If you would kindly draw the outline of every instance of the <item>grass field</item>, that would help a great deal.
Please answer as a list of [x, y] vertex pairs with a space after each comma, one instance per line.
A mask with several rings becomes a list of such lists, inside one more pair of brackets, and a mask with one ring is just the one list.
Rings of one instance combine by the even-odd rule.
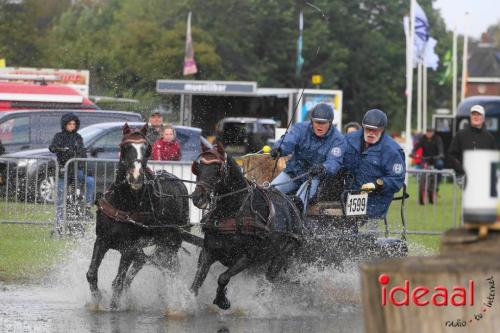
[[5, 222], [14, 222], [18, 221], [27, 222], [53, 222], [55, 215], [55, 206], [52, 204], [19, 203], [13, 202], [7, 202], [3, 200], [0, 203], [0, 221]]
[[[68, 239], [56, 239], [49, 236], [53, 226], [0, 224], [0, 281], [26, 281], [41, 277], [49, 271], [52, 265], [67, 247]], [[417, 187], [415, 179], [410, 179], [408, 190], [410, 197], [406, 202], [406, 213], [407, 227], [409, 231], [417, 230], [431, 232], [440, 232], [455, 226], [452, 221], [453, 205], [453, 196], [457, 194], [457, 203], [460, 202], [460, 197], [455, 185], [449, 184], [442, 184], [439, 192], [438, 205], [421, 206], [418, 204]], [[0, 221], [21, 221], [42, 222], [52, 221], [54, 217], [54, 205], [10, 203], [0, 201]], [[407, 236], [410, 243], [410, 254], [415, 255], [436, 253], [439, 246], [439, 235], [415, 235], [411, 234]], [[390, 231], [401, 231], [400, 201], [395, 201], [391, 206], [388, 216]], [[456, 211], [458, 224], [460, 206], [457, 204]]]
[[4, 224], [0, 226], [0, 281], [6, 281], [27, 282], [31, 280], [43, 277], [51, 268], [65, 248], [67, 240], [55, 239], [50, 236], [52, 226], [20, 225]]
[[3, 199], [0, 203], [0, 220], [3, 222], [29, 222], [41, 225], [0, 224], [0, 281], [13, 281], [20, 282], [35, 279], [42, 277], [49, 271], [59, 255], [63, 250], [67, 241], [53, 238], [49, 235], [53, 227], [50, 223], [48, 226], [41, 223], [49, 223], [53, 222], [55, 214], [53, 204], [44, 204], [5, 202]]
[[[418, 185], [415, 178], [410, 178], [408, 185], [407, 191], [410, 196], [405, 202], [405, 212], [407, 229], [410, 233], [408, 237], [409, 240], [419, 246], [427, 248], [431, 251], [437, 251], [439, 247], [439, 235], [419, 234], [413, 234], [412, 231], [417, 231], [437, 234], [453, 227], [459, 226], [460, 222], [460, 213], [461, 193], [456, 185], [444, 182], [440, 185], [438, 197], [436, 206], [428, 204], [424, 206], [418, 204]], [[388, 213], [388, 223], [391, 231], [401, 231], [401, 201], [393, 201]], [[455, 217], [453, 214], [455, 206]], [[395, 196], [402, 196], [400, 193]], [[456, 199], [456, 204], [453, 203]]]

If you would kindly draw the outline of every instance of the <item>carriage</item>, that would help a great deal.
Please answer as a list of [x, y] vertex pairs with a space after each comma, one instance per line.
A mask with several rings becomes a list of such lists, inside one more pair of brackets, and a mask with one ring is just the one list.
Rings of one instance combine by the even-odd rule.
[[[349, 184], [352, 180], [348, 174], [344, 172], [332, 177], [327, 177], [321, 182], [315, 199], [304, 208], [304, 244], [301, 251], [301, 259], [308, 261], [321, 261], [327, 264], [341, 265], [344, 260], [360, 260], [379, 257], [384, 258], [406, 256], [408, 252], [406, 236], [405, 207], [405, 202], [409, 195], [406, 191], [406, 185], [393, 199], [392, 205], [399, 205], [400, 223], [389, 223], [388, 218], [373, 220], [368, 219], [366, 215], [368, 199], [368, 193], [362, 191], [349, 189]], [[275, 163], [267, 154], [246, 156], [241, 162], [244, 170], [249, 170], [247, 177], [258, 183], [267, 185], [272, 177], [272, 171]], [[281, 158], [277, 165], [276, 175], [284, 166], [287, 158]], [[401, 226], [391, 231], [390, 225], [397, 226]]]

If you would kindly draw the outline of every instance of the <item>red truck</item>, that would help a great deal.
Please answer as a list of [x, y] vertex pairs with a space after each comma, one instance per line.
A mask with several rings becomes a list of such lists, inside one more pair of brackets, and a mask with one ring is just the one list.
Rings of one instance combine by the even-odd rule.
[[0, 70], [0, 111], [7, 111], [31, 109], [66, 109], [89, 110], [100, 109], [93, 102], [88, 99], [88, 89], [89, 75], [88, 71], [48, 69], [48, 68], [37, 69], [31, 68], [4, 68]]
[[72, 87], [56, 84], [52, 84], [41, 82], [28, 83], [10, 82], [0, 82], [0, 111], [9, 111], [25, 109], [68, 109], [91, 110], [99, 109], [95, 104]]

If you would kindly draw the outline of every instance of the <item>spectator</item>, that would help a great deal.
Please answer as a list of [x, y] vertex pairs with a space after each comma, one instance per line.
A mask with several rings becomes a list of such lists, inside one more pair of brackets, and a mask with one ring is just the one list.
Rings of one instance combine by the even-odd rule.
[[155, 142], [153, 146], [153, 160], [173, 161], [177, 161], [181, 160], [182, 155], [181, 154], [180, 145], [176, 137], [176, 132], [174, 128], [170, 125], [166, 125], [163, 129], [162, 137]]
[[450, 145], [449, 154], [450, 161], [454, 169], [459, 176], [464, 174], [463, 164], [463, 153], [465, 150], [488, 149], [496, 150], [497, 148], [495, 139], [492, 134], [487, 131], [484, 126], [485, 118], [485, 111], [482, 105], [473, 105], [470, 110], [470, 126], [457, 132]]
[[344, 126], [344, 130], [345, 134], [348, 134], [355, 131], [359, 130], [361, 127], [361, 125], [357, 122], [349, 122]]
[[163, 117], [160, 112], [157, 111], [152, 114], [149, 119], [149, 124], [148, 131], [146, 135], [146, 137], [150, 144], [153, 145], [159, 138], [160, 140], [163, 130]]
[[[59, 228], [63, 219], [64, 175], [64, 168], [66, 163], [73, 158], [87, 158], [86, 150], [84, 146], [82, 137], [77, 132], [79, 128], [80, 124], [79, 118], [74, 113], [66, 113], [61, 118], [61, 132], [55, 134], [49, 149], [52, 153], [56, 153], [59, 166], [59, 177], [57, 191], [56, 214], [56, 224]], [[79, 164], [77, 172], [77, 181], [81, 183], [85, 181], [86, 187], [85, 196], [88, 215], [93, 202], [94, 177], [84, 174], [83, 167]], [[68, 169], [68, 180], [75, 172], [74, 167], [75, 163], [71, 163]]]
[[444, 166], [444, 151], [442, 139], [436, 134], [433, 128], [428, 128], [423, 136], [422, 135], [413, 148], [412, 154], [409, 156], [414, 157], [421, 148], [420, 157], [423, 157], [423, 161], [427, 162], [429, 165], [433, 165], [436, 169], [441, 170]]

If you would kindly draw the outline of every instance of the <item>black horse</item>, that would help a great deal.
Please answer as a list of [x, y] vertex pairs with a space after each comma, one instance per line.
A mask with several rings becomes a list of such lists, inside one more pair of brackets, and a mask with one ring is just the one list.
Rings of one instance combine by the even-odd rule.
[[204, 209], [210, 205], [210, 210], [202, 220], [205, 235], [203, 247], [199, 257], [198, 268], [191, 289], [196, 294], [203, 283], [212, 264], [217, 261], [229, 268], [219, 276], [217, 293], [214, 303], [223, 309], [229, 309], [230, 303], [226, 296], [226, 287], [231, 277], [252, 266], [269, 263], [266, 275], [267, 280], [274, 281], [292, 253], [299, 247], [301, 242], [302, 220], [300, 214], [290, 200], [282, 193], [274, 189], [262, 189], [248, 182], [233, 159], [227, 156], [220, 142], [211, 149], [203, 152], [193, 164], [193, 172], [197, 177], [197, 185], [192, 195], [193, 203], [198, 207]]
[[[183, 230], [189, 226], [188, 216], [189, 212], [189, 204], [186, 186], [174, 176], [167, 173], [153, 174], [147, 167], [147, 160], [151, 153], [151, 146], [146, 139], [147, 124], [140, 130], [133, 131], [126, 123], [122, 131], [124, 136], [120, 145], [120, 159], [114, 183], [97, 203], [98, 207], [96, 218], [96, 237], [91, 263], [87, 274], [87, 278], [94, 301], [98, 304], [102, 296], [98, 288], [98, 269], [106, 252], [110, 249], [120, 251], [121, 257], [117, 275], [113, 282], [113, 292], [111, 307], [117, 308], [122, 290], [129, 287], [133, 279], [148, 259], [164, 269], [171, 269], [177, 266], [177, 253], [181, 245]], [[143, 251], [143, 247], [156, 245], [156, 251], [148, 258]]]

